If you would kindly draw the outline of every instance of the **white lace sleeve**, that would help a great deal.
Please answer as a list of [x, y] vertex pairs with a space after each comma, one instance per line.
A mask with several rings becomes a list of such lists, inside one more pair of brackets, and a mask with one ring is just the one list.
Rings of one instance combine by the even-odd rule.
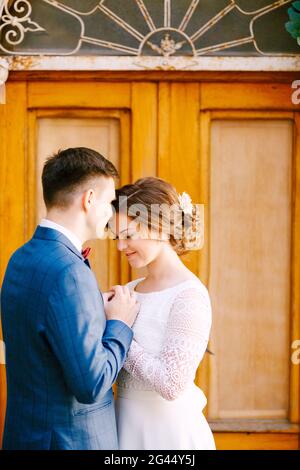
[[208, 342], [211, 325], [211, 305], [208, 291], [202, 291], [193, 287], [182, 291], [175, 299], [170, 312], [164, 338], [163, 346], [159, 354], [155, 356], [147, 352], [133, 339], [125, 362], [123, 366], [134, 378], [145, 382], [165, 399], [170, 400], [176, 399], [194, 379], [197, 368], [205, 352]]

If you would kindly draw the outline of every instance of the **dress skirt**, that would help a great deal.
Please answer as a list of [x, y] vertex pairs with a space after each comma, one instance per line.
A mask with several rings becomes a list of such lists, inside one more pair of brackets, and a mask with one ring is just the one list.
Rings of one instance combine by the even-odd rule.
[[216, 450], [215, 444], [212, 432], [202, 411], [207, 403], [206, 397], [201, 389], [193, 384], [178, 398], [171, 401], [166, 400], [154, 391], [137, 390], [132, 388], [117, 387], [116, 410], [116, 415], [119, 445], [119, 450]]

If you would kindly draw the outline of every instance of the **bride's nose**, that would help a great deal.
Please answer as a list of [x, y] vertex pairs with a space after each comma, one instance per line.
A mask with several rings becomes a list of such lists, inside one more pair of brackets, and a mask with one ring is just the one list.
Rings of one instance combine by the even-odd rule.
[[127, 248], [127, 241], [123, 239], [119, 239], [118, 242], [117, 247], [119, 251], [121, 251]]

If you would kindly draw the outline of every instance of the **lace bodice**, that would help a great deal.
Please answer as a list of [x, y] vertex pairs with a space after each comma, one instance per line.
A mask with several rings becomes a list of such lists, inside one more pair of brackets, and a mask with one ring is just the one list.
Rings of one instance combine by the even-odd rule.
[[[135, 333], [125, 362], [117, 379], [117, 386], [120, 387], [154, 391], [167, 400], [174, 400], [186, 390], [189, 386], [193, 386], [196, 371], [207, 347], [212, 319], [210, 298], [207, 289], [201, 281], [196, 278], [179, 283], [175, 286], [159, 291], [148, 293], [142, 293], [136, 292], [137, 298], [141, 305], [139, 313], [132, 328]], [[140, 278], [127, 284], [131, 291], [144, 278]]]

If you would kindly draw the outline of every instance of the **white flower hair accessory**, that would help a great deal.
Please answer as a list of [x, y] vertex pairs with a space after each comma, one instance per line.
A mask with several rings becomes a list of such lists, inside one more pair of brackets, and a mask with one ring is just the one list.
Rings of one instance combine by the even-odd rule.
[[183, 213], [188, 214], [192, 216], [193, 214], [193, 204], [191, 198], [189, 194], [185, 192], [182, 192], [184, 193], [178, 195], [179, 203], [181, 210], [182, 208]]
[[204, 204], [193, 204], [191, 198], [189, 194], [185, 192], [178, 194], [179, 206], [183, 213], [189, 215], [189, 218], [184, 217], [185, 221], [184, 222], [184, 245], [186, 250], [197, 250], [202, 248], [204, 244]]

